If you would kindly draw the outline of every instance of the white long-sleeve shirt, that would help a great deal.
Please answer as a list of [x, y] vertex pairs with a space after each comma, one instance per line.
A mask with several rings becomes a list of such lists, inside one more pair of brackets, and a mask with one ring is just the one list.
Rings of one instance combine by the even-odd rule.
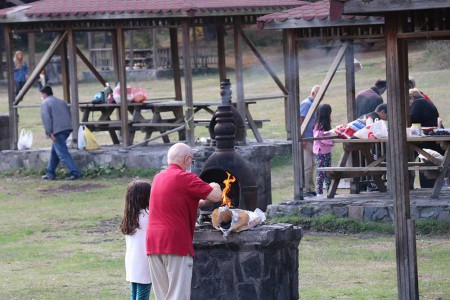
[[126, 277], [126, 281], [144, 284], [150, 284], [151, 282], [149, 267], [146, 252], [146, 235], [148, 220], [148, 210], [141, 210], [139, 217], [139, 224], [140, 226], [133, 235], [125, 235], [126, 243], [126, 253], [125, 257]]

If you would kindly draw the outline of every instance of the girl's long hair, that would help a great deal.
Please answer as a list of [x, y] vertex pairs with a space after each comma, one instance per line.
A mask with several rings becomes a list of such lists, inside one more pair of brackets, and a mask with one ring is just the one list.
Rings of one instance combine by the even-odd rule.
[[151, 188], [151, 184], [149, 182], [142, 180], [135, 180], [128, 184], [126, 196], [123, 216], [120, 227], [121, 232], [126, 235], [133, 235], [140, 226], [139, 223], [139, 214], [142, 209], [148, 209], [149, 205], [149, 200]]
[[317, 110], [317, 115], [315, 121], [315, 127], [320, 130], [327, 131], [331, 130], [331, 114], [332, 110], [330, 105], [328, 104], [320, 104]]

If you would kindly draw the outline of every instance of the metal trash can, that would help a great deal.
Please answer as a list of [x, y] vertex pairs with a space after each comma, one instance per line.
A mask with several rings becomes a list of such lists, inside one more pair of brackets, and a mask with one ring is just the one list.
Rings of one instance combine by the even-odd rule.
[[9, 150], [10, 148], [10, 139], [9, 120], [9, 115], [0, 115], [0, 150]]

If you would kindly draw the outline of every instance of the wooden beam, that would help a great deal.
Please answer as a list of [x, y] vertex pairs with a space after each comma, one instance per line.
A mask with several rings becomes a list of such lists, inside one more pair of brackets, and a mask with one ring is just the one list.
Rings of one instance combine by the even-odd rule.
[[406, 121], [406, 114], [408, 113], [404, 104], [406, 101], [405, 87], [404, 85], [407, 80], [404, 69], [408, 62], [406, 53], [407, 46], [405, 41], [399, 41], [397, 38], [399, 15], [395, 13], [385, 15], [386, 25], [386, 57], [387, 101], [389, 114], [388, 115], [388, 162], [388, 175], [391, 181], [391, 195], [393, 199], [395, 222], [396, 258], [397, 268], [398, 294], [398, 299], [406, 300], [409, 299], [419, 299], [416, 264], [417, 266], [416, 253], [411, 247], [415, 243], [415, 236], [410, 236], [411, 228], [408, 227], [408, 223], [411, 218], [410, 213], [410, 204], [409, 183], [407, 154]]
[[175, 100], [183, 100], [182, 92], [181, 77], [180, 64], [179, 62], [180, 60], [178, 48], [178, 32], [177, 28], [170, 28], [169, 30], [170, 42], [171, 52], [171, 56], [173, 72], [174, 82], [175, 96]]
[[193, 117], [194, 113], [193, 106], [192, 76], [191, 57], [191, 53], [190, 34], [189, 36], [190, 29], [190, 25], [188, 20], [183, 20], [182, 25], [183, 47], [183, 64], [184, 68], [185, 90], [185, 101], [186, 105], [185, 120], [187, 120], [187, 141], [188, 145], [193, 146], [195, 142], [194, 129], [194, 121]]
[[113, 31], [111, 31], [112, 49], [112, 59], [114, 71], [115, 83], [116, 83], [120, 82], [119, 75], [119, 66], [118, 59], [119, 61], [118, 54], [118, 45], [117, 30]]
[[226, 72], [225, 43], [225, 29], [223, 24], [219, 24], [216, 28], [217, 41], [218, 53], [217, 52], [218, 58], [218, 66], [220, 82], [227, 78]]
[[285, 87], [281, 81], [264, 58], [259, 52], [256, 47], [253, 43], [245, 33], [241, 27], [240, 29], [240, 33], [242, 37], [254, 54], [270, 75], [280, 89], [283, 93], [285, 95], [289, 94]]
[[36, 61], [35, 44], [35, 33], [30, 32], [29, 34], [28, 32], [28, 59], [29, 69], [30, 71], [34, 70], [34, 69], [36, 65]]
[[450, 7], [450, 1], [434, 0], [410, 0], [406, 1], [392, 0], [347, 0], [343, 8], [343, 13], [348, 14], [362, 14], [377, 13], [379, 14], [389, 12], [397, 12], [407, 10], [441, 9], [440, 8]]
[[241, 116], [243, 120], [247, 120], [246, 119], [244, 96], [243, 70], [242, 53], [242, 38], [240, 34], [241, 23], [241, 19], [237, 16], [235, 22], [233, 26], [234, 44], [235, 71], [236, 83], [236, 95], [237, 109]]
[[[291, 42], [289, 41], [290, 35], [288, 30], [282, 30], [283, 56], [284, 70], [285, 82], [285, 86], [288, 91], [293, 91], [289, 85], [291, 83], [289, 79], [290, 73], [289, 64], [291, 59], [292, 59], [289, 48]], [[288, 96], [284, 100], [284, 109], [285, 121], [285, 125], [287, 136], [287, 141], [292, 139], [291, 131], [290, 112], [290, 101]]]
[[106, 82], [104, 78], [103, 77], [90, 62], [81, 51], [77, 46], [76, 48], [76, 52], [77, 54], [84, 63], [87, 66], [97, 79], [102, 85], [103, 86], [105, 86]]
[[346, 41], [342, 45], [327, 73], [326, 77], [322, 83], [314, 101], [313, 102], [301, 126], [301, 136], [303, 137], [306, 128], [310, 122], [313, 115], [316, 111], [318, 106], [322, 100], [328, 87], [332, 80], [343, 58], [349, 43], [350, 42]]
[[16, 105], [23, 100], [23, 98], [26, 93], [31, 87], [35, 82], [40, 72], [45, 66], [53, 55], [61, 43], [66, 39], [67, 35], [67, 31], [62, 34], [58, 34], [53, 41], [39, 62], [36, 67], [31, 73], [26, 82], [24, 86], [19, 93], [15, 98], [13, 105]]
[[71, 102], [70, 108], [71, 108], [72, 134], [72, 140], [78, 142], [79, 115], [79, 111], [78, 104], [79, 103], [77, 69], [76, 44], [75, 32], [71, 27], [67, 31], [67, 47], [69, 75]]
[[299, 139], [299, 127], [297, 122], [299, 109], [299, 71], [298, 52], [295, 29], [289, 29], [284, 32], [285, 53], [286, 57], [285, 61], [286, 87], [288, 88], [289, 116], [289, 121], [291, 130], [292, 142], [293, 174], [294, 172], [294, 199], [299, 200], [303, 200], [304, 175], [303, 148]]
[[118, 73], [119, 80], [120, 84], [120, 95], [121, 99], [120, 104], [120, 115], [121, 125], [122, 145], [125, 147], [130, 145], [129, 134], [128, 110], [127, 89], [126, 71], [125, 60], [126, 55], [125, 44], [125, 34], [124, 29], [120, 24], [116, 30], [117, 43], [116, 47], [117, 51]]
[[[13, 150], [17, 149], [18, 135], [18, 114], [17, 109], [14, 108], [15, 89], [14, 72], [14, 64], [12, 59], [6, 59], [7, 67], [6, 66], [8, 85], [8, 92], [9, 114], [9, 123], [10, 145], [10, 149]], [[6, 57], [12, 58], [14, 56], [13, 51], [13, 45], [12, 30], [8, 25], [4, 25], [5, 52]]]
[[[173, 75], [174, 82], [175, 96], [175, 100], [183, 101], [182, 88], [181, 80], [180, 59], [178, 48], [178, 39], [177, 28], [170, 28], [169, 31], [171, 51], [171, 55]], [[184, 115], [183, 108], [181, 107], [174, 111], [175, 119], [183, 119]], [[186, 140], [186, 130], [182, 128], [179, 132], [179, 140]]]
[[346, 82], [346, 92], [347, 114], [347, 121], [350, 122], [354, 120], [360, 116], [355, 116], [355, 83], [354, 52], [354, 45], [353, 41], [349, 41], [349, 43], [345, 55], [345, 68], [346, 72], [345, 76]]
[[68, 58], [67, 43], [62, 43], [59, 48], [60, 55], [61, 59], [61, 72], [62, 76], [63, 98], [65, 100], [69, 103], [71, 103], [70, 90], [69, 68], [68, 65]]

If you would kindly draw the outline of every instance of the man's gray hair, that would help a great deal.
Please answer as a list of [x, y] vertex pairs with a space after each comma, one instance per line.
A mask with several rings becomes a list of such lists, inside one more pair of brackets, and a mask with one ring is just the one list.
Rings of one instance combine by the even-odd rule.
[[168, 157], [168, 163], [171, 164], [178, 164], [182, 163], [184, 158], [188, 156], [192, 155], [192, 151], [191, 147], [183, 143], [177, 143], [170, 147], [170, 148], [167, 155]]

